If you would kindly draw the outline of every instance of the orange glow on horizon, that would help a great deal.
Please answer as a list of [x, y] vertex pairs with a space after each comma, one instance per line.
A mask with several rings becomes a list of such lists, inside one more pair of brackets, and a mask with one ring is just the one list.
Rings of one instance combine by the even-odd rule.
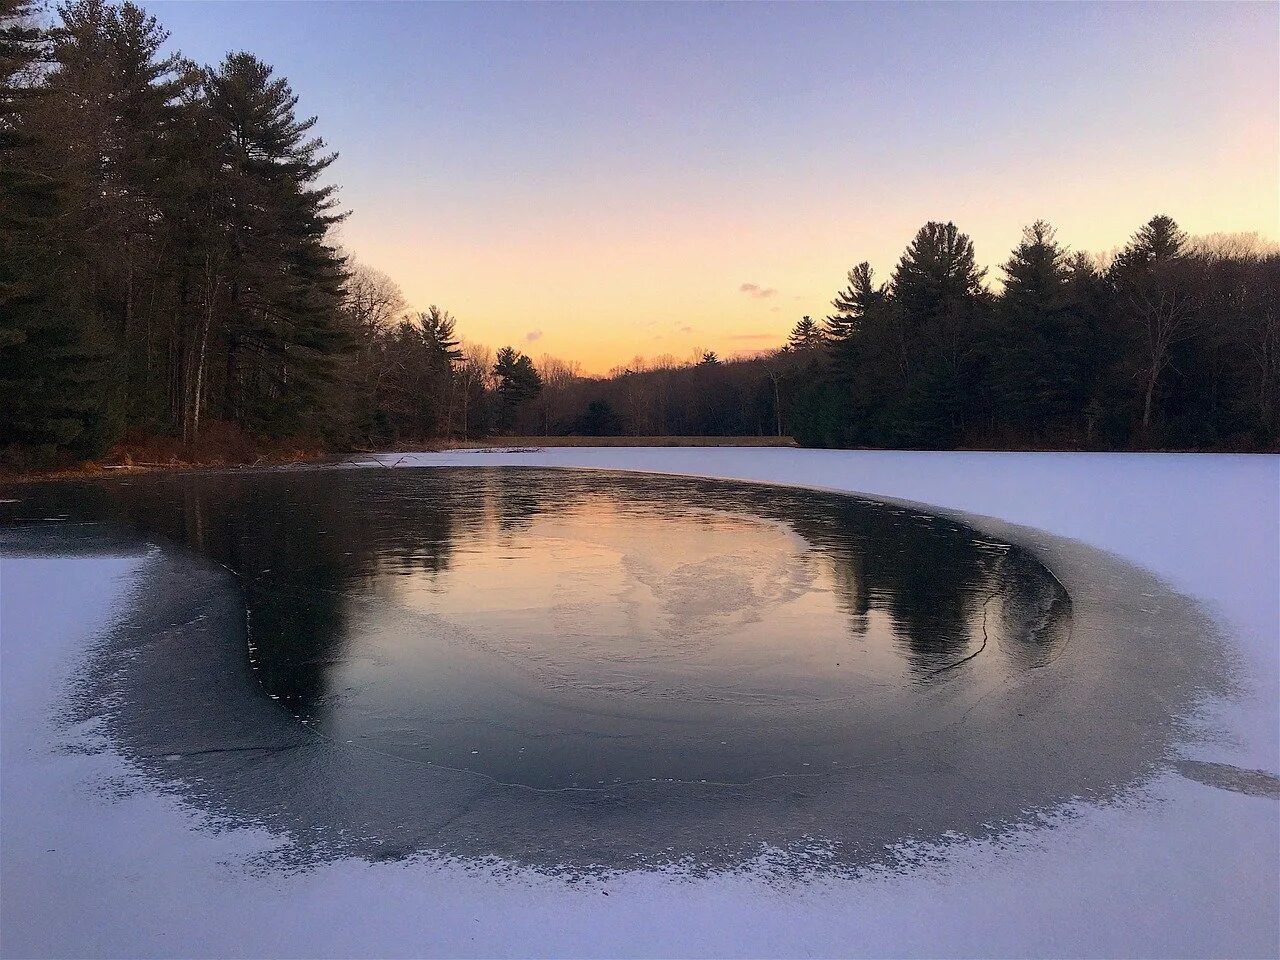
[[[659, 110], [643, 89], [608, 92], [624, 108], [633, 94], [644, 102], [629, 126], [586, 131], [536, 123], [504, 143], [516, 157], [464, 139], [443, 161], [430, 154], [406, 176], [376, 151], [362, 153], [377, 175], [345, 158], [335, 167], [354, 215], [340, 228], [342, 245], [398, 282], [415, 308], [438, 304], [454, 314], [465, 340], [579, 362], [588, 373], [602, 374], [639, 356], [686, 359], [707, 348], [724, 357], [777, 347], [800, 316], [825, 317], [851, 266], [866, 258], [886, 280], [903, 249], [926, 220], [952, 220], [972, 237], [992, 283], [1026, 223], [1046, 218], [1069, 248], [1097, 253], [1119, 247], [1155, 213], [1169, 214], [1190, 234], [1249, 232], [1280, 240], [1280, 125], [1277, 107], [1280, 53], [1273, 8], [1173, 6], [1143, 9], [1082, 5], [1022, 10], [1017, 16], [1080, 18], [1081, 29], [1094, 30], [1091, 69], [1072, 75], [1073, 62], [1024, 90], [973, 89], [974, 115], [959, 133], [945, 101], [907, 103], [898, 114], [878, 113], [866, 129], [810, 121], [788, 127], [784, 106], [772, 103], [761, 117], [782, 125], [758, 138], [680, 98]], [[825, 78], [806, 93], [810, 110], [841, 112], [837, 84]], [[1024, 118], [1016, 106], [985, 101], [1030, 90], [1041, 113]], [[1174, 33], [1191, 16], [1202, 18], [1201, 33], [1179, 32], [1176, 49], [1161, 41], [1154, 24]], [[1134, 20], [1122, 42], [1107, 33], [1118, 16]], [[926, 141], [929, 131], [940, 126], [951, 133], [939, 152]], [[547, 109], [559, 109], [581, 89], [571, 85]], [[734, 91], [723, 93], [729, 112], [739, 106]], [[906, 5], [912, 16], [947, 14]], [[464, 116], [458, 130], [480, 129]]]

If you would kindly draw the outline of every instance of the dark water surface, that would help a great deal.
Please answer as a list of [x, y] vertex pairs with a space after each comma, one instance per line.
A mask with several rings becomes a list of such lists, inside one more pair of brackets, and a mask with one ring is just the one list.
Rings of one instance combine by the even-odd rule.
[[383, 857], [433, 850], [577, 867], [661, 860], [724, 862], [766, 847], [818, 842], [845, 853], [955, 829], [979, 832], [994, 821], [1124, 781], [1140, 764], [1110, 712], [1089, 702], [1099, 692], [1097, 666], [1073, 657], [1073, 598], [1034, 555], [951, 520], [846, 496], [738, 483], [579, 471], [456, 468], [324, 470], [163, 476], [31, 488], [6, 514], [22, 528], [89, 548], [132, 535], [187, 549], [160, 556], [118, 657], [99, 670], [90, 701], [109, 688], [124, 705], [113, 719], [119, 740], [148, 767], [227, 816], [283, 827], [308, 843]]

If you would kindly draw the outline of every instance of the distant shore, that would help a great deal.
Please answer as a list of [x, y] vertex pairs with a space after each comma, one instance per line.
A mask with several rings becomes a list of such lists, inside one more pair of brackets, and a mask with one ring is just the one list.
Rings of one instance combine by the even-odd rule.
[[743, 447], [797, 447], [797, 442], [788, 436], [560, 436], [497, 436], [481, 439], [442, 442], [437, 446], [427, 449], [481, 449], [518, 446], [533, 447]]
[[19, 470], [0, 468], [0, 484], [70, 479], [161, 471], [271, 467], [342, 462], [363, 454], [398, 452], [432, 452], [453, 449], [560, 447], [797, 447], [795, 440], [789, 437], [643, 437], [621, 436], [592, 437], [582, 436], [495, 436], [478, 439], [460, 439], [398, 444], [384, 448], [339, 450], [326, 449], [317, 444], [290, 441], [205, 446], [190, 449], [176, 442], [123, 445], [101, 459], [40, 470]]
[[[101, 459], [41, 470], [18, 470], [0, 467], [0, 486], [17, 483], [62, 480], [163, 471], [240, 469], [348, 463], [363, 456], [400, 453], [435, 453], [449, 450], [514, 451], [550, 448], [797, 448], [801, 446], [790, 436], [569, 436], [494, 436], [484, 438], [410, 442], [371, 448], [328, 449], [319, 444], [287, 440], [226, 445], [203, 445], [193, 450], [175, 441], [150, 442], [139, 445], [122, 445]], [[1179, 449], [1114, 451], [1049, 446], [1017, 448], [994, 445], [949, 451], [957, 453], [1146, 453], [1157, 454], [1182, 453], [1275, 455], [1276, 451], [1212, 451]]]

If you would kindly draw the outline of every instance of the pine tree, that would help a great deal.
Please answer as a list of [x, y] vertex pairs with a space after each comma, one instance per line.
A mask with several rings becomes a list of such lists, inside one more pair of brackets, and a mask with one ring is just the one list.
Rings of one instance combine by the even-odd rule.
[[456, 399], [455, 366], [462, 356], [455, 334], [456, 321], [448, 312], [432, 304], [427, 311], [417, 313], [415, 320], [402, 328], [405, 334], [399, 345], [401, 378], [407, 377], [416, 422], [414, 432], [421, 436], [439, 437], [449, 433]]
[[101, 353], [93, 344], [59, 242], [58, 224], [67, 213], [66, 186], [56, 159], [56, 133], [38, 118], [47, 94], [38, 81], [51, 52], [50, 38], [37, 24], [35, 6], [15, 0], [0, 0], [0, 395], [0, 456], [23, 465], [50, 462], [67, 450], [83, 456], [99, 454], [108, 436], [100, 413], [105, 371]]
[[953, 445], [976, 414], [983, 398], [979, 392], [983, 377], [978, 361], [988, 297], [983, 285], [985, 270], [977, 268], [972, 241], [952, 223], [931, 222], [922, 227], [897, 264], [891, 285], [892, 297], [912, 367], [900, 393], [892, 425], [901, 443], [945, 447]]
[[113, 359], [108, 393], [104, 401], [117, 430], [146, 411], [152, 382], [147, 362], [159, 324], [156, 263], [169, 252], [162, 212], [164, 189], [175, 163], [168, 144], [179, 118], [178, 104], [187, 83], [181, 59], [161, 52], [169, 33], [132, 1], [111, 7], [102, 0], [75, 0], [58, 8], [60, 23], [53, 31], [53, 66], [40, 118], [61, 137], [57, 159], [67, 185], [67, 209], [59, 224], [65, 265], [94, 334]]
[[462, 357], [462, 352], [459, 348], [459, 342], [455, 336], [456, 321], [448, 311], [443, 310], [435, 305], [431, 305], [427, 311], [417, 314], [417, 323], [424, 341], [432, 358], [443, 368], [449, 368]]
[[622, 424], [608, 402], [604, 400], [594, 400], [588, 403], [586, 411], [580, 419], [578, 425], [578, 432], [586, 436], [616, 436], [622, 434]]
[[964, 323], [971, 321], [975, 306], [986, 295], [982, 283], [986, 271], [977, 267], [972, 240], [952, 223], [931, 222], [922, 227], [899, 261], [892, 280], [892, 294], [909, 319], [922, 331], [932, 326], [957, 339], [965, 329]]
[[498, 400], [497, 420], [500, 428], [509, 430], [513, 427], [520, 408], [539, 393], [542, 388], [542, 380], [529, 357], [509, 346], [498, 351], [493, 371], [496, 382], [495, 392]]
[[818, 348], [826, 344], [826, 335], [820, 326], [809, 316], [805, 315], [795, 324], [788, 338], [787, 347], [793, 350], [809, 350]]
[[317, 118], [298, 119], [294, 112], [298, 99], [285, 79], [274, 77], [272, 68], [248, 53], [230, 54], [218, 69], [205, 71], [204, 93], [217, 130], [220, 162], [228, 172], [222, 194], [228, 214], [226, 257], [218, 249], [206, 254], [205, 311], [200, 327], [186, 424], [189, 436], [197, 434], [210, 346], [219, 331], [210, 329], [211, 318], [221, 316], [225, 342], [224, 406], [228, 414], [273, 432], [297, 430], [334, 381], [337, 358], [352, 345], [340, 321], [346, 274], [345, 261], [327, 239], [329, 229], [345, 215], [335, 212], [335, 187], [316, 185], [321, 175], [336, 158], [320, 138], [308, 136]]
[[832, 303], [837, 312], [826, 318], [826, 334], [833, 341], [845, 340], [854, 335], [860, 330], [867, 316], [883, 304], [887, 298], [886, 287], [875, 284], [873, 268], [864, 260], [848, 272], [848, 286], [837, 294]]
[[1188, 245], [1188, 237], [1171, 217], [1162, 214], [1154, 216], [1136, 232], [1118, 256], [1112, 266], [1112, 275], [1121, 276], [1127, 272], [1148, 270], [1163, 264], [1174, 262], [1185, 255]]
[[1149, 436], [1154, 428], [1162, 379], [1171, 364], [1175, 345], [1195, 335], [1199, 314], [1195, 265], [1187, 255], [1187, 236], [1169, 216], [1157, 215], [1137, 231], [1112, 265], [1108, 275], [1115, 290], [1119, 317], [1129, 330], [1142, 394], [1141, 430]]
[[1024, 229], [1021, 241], [1003, 266], [1005, 285], [998, 301], [991, 353], [999, 418], [1020, 428], [1046, 430], [1069, 420], [1084, 407], [1080, 389], [1079, 339], [1083, 332], [1076, 318], [1071, 297], [1071, 271], [1068, 252], [1057, 243], [1052, 226], [1039, 219]]
[[696, 365], [700, 367], [712, 367], [720, 364], [720, 360], [714, 351], [705, 351]]

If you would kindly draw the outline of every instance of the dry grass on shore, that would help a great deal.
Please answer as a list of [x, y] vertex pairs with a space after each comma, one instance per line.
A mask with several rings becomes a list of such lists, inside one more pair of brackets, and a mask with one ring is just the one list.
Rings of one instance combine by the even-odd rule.
[[317, 440], [301, 438], [264, 438], [252, 436], [232, 424], [213, 420], [206, 428], [199, 442], [191, 445], [173, 437], [153, 436], [131, 436], [113, 447], [107, 454], [96, 460], [52, 465], [44, 468], [21, 469], [0, 467], [0, 483], [39, 480], [70, 479], [152, 471], [286, 465], [318, 461], [334, 456]]
[[432, 452], [450, 449], [470, 449], [567, 447], [796, 447], [795, 441], [789, 437], [587, 437], [579, 436], [515, 437], [507, 436], [468, 440], [444, 440], [433, 443], [407, 443], [384, 450], [329, 451], [316, 441], [297, 440], [265, 440], [251, 437], [235, 429], [216, 423], [195, 447], [172, 438], [148, 438], [123, 442], [101, 459], [40, 470], [0, 469], [0, 483], [69, 479], [157, 471], [291, 465], [348, 459], [351, 454], [387, 452]]

